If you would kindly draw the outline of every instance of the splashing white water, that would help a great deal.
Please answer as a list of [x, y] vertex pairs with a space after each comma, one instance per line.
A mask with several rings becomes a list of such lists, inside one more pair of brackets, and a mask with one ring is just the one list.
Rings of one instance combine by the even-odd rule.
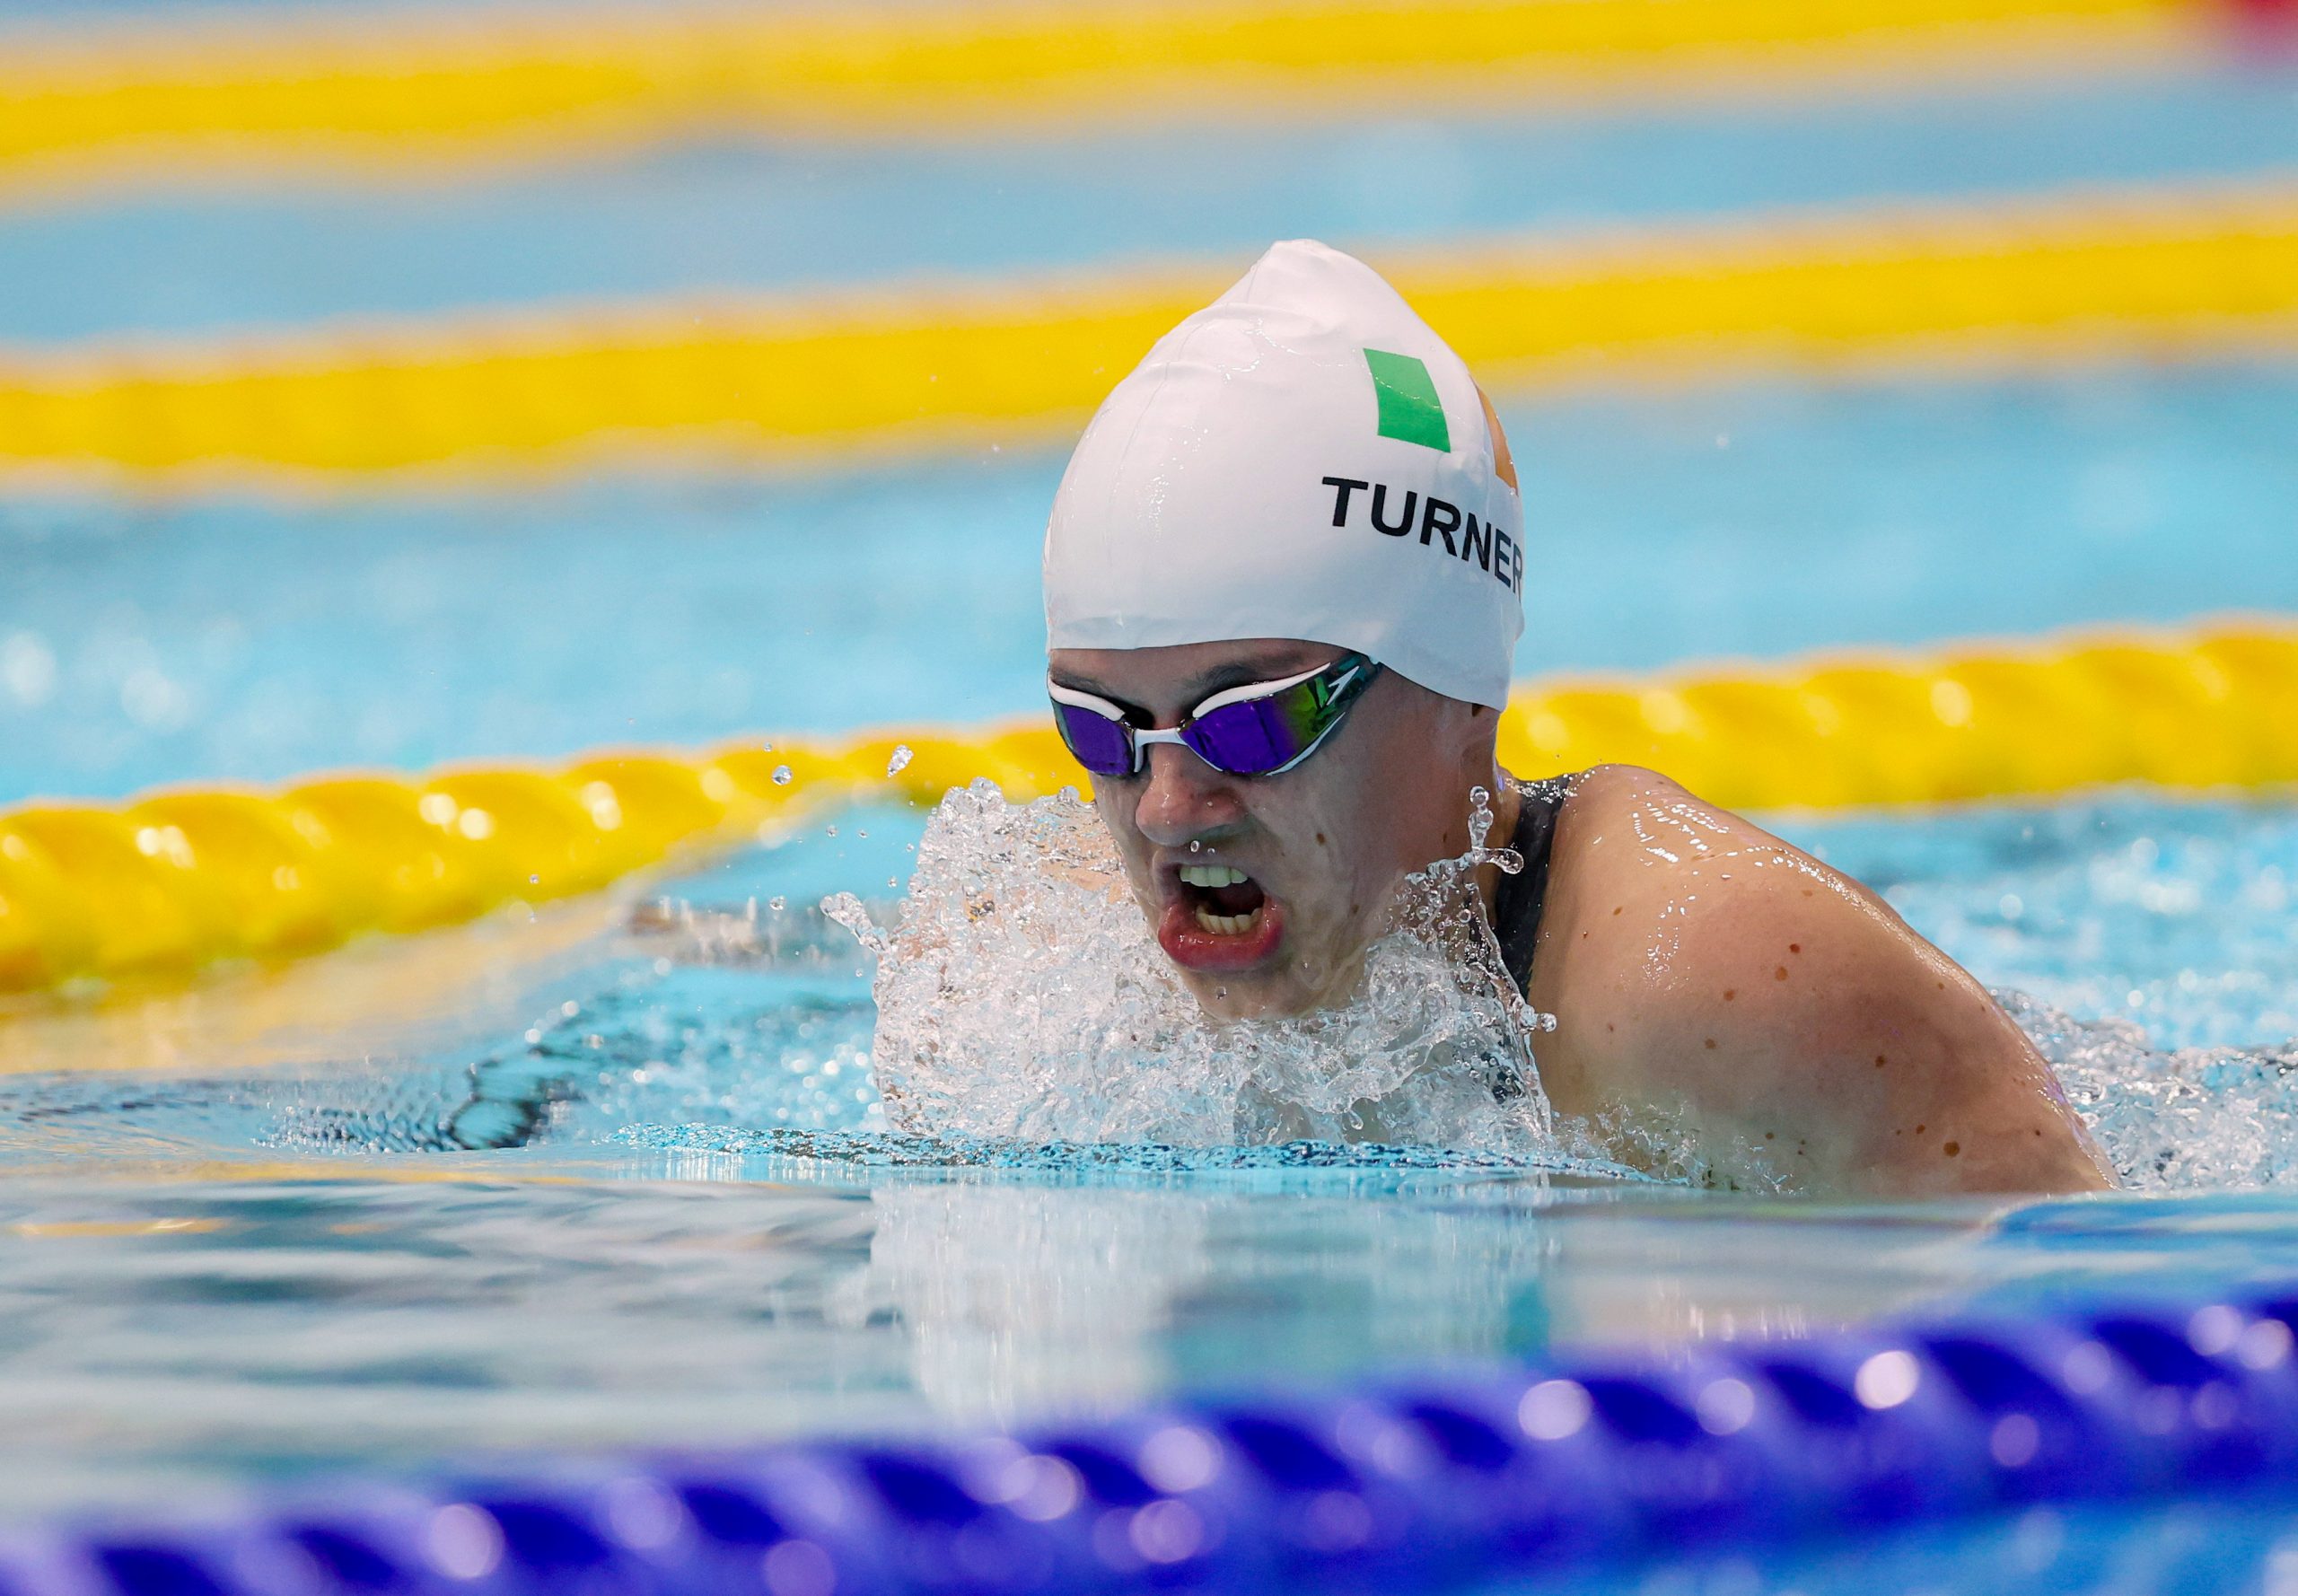
[[899, 926], [881, 934], [848, 894], [823, 905], [877, 952], [875, 1072], [890, 1124], [901, 1130], [1073, 1140], [1248, 1145], [1291, 1139], [1373, 1140], [1565, 1158], [1532, 1062], [1531, 1038], [1541, 1024], [1506, 978], [1469, 874], [1480, 863], [1521, 869], [1515, 855], [1482, 846], [1492, 818], [1479, 794], [1469, 854], [1408, 879], [1347, 1004], [1296, 1019], [1212, 1023], [1174, 976], [1125, 887], [1116, 852], [1091, 809], [1070, 793], [1017, 808], [983, 781], [947, 797], [929, 823]]
[[[1473, 866], [1520, 867], [1513, 853], [1483, 848], [1488, 811], [1475, 817], [1472, 851], [1413, 880], [1390, 933], [1372, 949], [1353, 1002], [1304, 1020], [1212, 1025], [1180, 985], [1123, 887], [1113, 849], [1090, 808], [1069, 796], [1015, 809], [979, 783], [950, 797], [930, 823], [898, 929], [882, 934], [845, 894], [823, 907], [878, 952], [875, 1074], [895, 1128], [932, 1134], [1194, 1145], [1258, 1144], [1295, 1138], [1387, 1141], [1531, 1157], [1580, 1168], [1618, 1158], [1668, 1180], [1771, 1189], [1761, 1171], [1669, 1125], [1587, 1127], [1552, 1118], [1531, 1062], [1535, 1040], [1554, 1019], [1532, 1013], [1501, 971], [1484, 916], [1465, 896]], [[2035, 1041], [2127, 1188], [2145, 1191], [2298, 1187], [2298, 1046], [2161, 1049], [2126, 1019], [2079, 1020], [2013, 989], [1994, 995]]]
[[2274, 1048], [2154, 1048], [2143, 1028], [2123, 1019], [2080, 1021], [2015, 991], [1997, 991], [1995, 998], [2030, 1037], [2056, 1071], [2072, 1103], [2105, 1150], [2125, 1186], [2142, 1191], [2298, 1186], [2298, 1041]]

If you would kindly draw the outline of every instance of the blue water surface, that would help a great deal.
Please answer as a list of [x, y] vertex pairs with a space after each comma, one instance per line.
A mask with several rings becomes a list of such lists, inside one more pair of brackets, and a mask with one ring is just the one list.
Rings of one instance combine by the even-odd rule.
[[[0, 498], [0, 802], [34, 794], [114, 794], [185, 776], [270, 782], [314, 768], [558, 755], [607, 743], [708, 743], [737, 735], [973, 721], [1038, 711], [1043, 640], [1037, 560], [1060, 459], [1039, 451], [823, 477], [602, 478], [522, 493], [363, 496], [302, 506], [257, 499]], [[1667, 395], [1588, 396], [1504, 407], [1523, 473], [1531, 561], [1519, 672], [1627, 670], [1839, 646], [1915, 645], [2083, 624], [2170, 623], [2223, 610], [2298, 609], [2298, 451], [2289, 447], [2298, 380], [2281, 366], [2125, 368], [2006, 380], [1744, 384]]]
[[1605, 224], [1955, 197], [1978, 201], [2058, 197], [2095, 186], [2289, 181], [2298, 168], [2298, 73], [2227, 66], [2124, 80], [1886, 89], [1713, 110], [1653, 104], [1545, 113], [1534, 106], [1479, 106], [1474, 117], [1353, 118], [1332, 127], [1250, 124], [864, 145], [727, 142], [633, 153], [539, 171], [434, 173], [422, 184], [325, 181], [29, 192], [0, 206], [0, 342], [51, 342], [129, 332], [180, 332], [469, 308], [729, 291], [792, 292], [943, 276], [1134, 266], [1147, 257], [1203, 259], [1209, 285], [1226, 281], [1276, 237], [1318, 236], [1372, 258], [1534, 230], [1552, 237]]
[[[881, 810], [849, 814], [658, 883], [689, 918], [647, 911], [540, 960], [524, 951], [548, 927], [505, 916], [470, 934], [456, 960], [495, 972], [443, 1013], [387, 1013], [415, 945], [378, 942], [287, 978], [251, 972], [116, 1020], [100, 1010], [17, 1016], [12, 1045], [70, 1063], [0, 1076], [0, 1520], [100, 1503], [181, 1510], [329, 1469], [952, 1425], [1110, 1410], [1178, 1390], [1346, 1382], [1399, 1364], [1801, 1335], [1884, 1313], [2032, 1307], [2072, 1292], [2172, 1293], [2298, 1275], [2298, 1216], [2288, 1179], [2257, 1168], [2210, 1188], [2062, 1202], [1778, 1203], [1631, 1181], [1557, 1178], [1516, 1161], [1429, 1148], [1069, 1146], [887, 1131], [867, 1068], [873, 1015], [860, 950], [811, 906], [831, 885], [888, 899], [919, 820]], [[2164, 1047], [2241, 1026], [2246, 1042], [2285, 1040], [2298, 976], [2285, 902], [2252, 893], [2199, 906], [2211, 869], [2298, 881], [2298, 814], [2285, 803], [2175, 802], [2134, 794], [2076, 803], [1796, 824], [1790, 835], [1868, 879], [1985, 979], [2080, 1008], [2096, 981], [2164, 995], [2136, 1013]], [[1913, 1592], [2022, 1533], [2035, 1581], [2113, 1539], [2068, 1524], [2048, 1557], [2014, 1522], [1887, 1543], [1884, 1571]], [[1847, 1574], [1825, 1546], [1775, 1563], [1812, 1584], [1723, 1585], [1712, 1557], [1637, 1574], [1626, 1590], [1838, 1589]], [[739, 959], [694, 929], [757, 903], [757, 929]], [[2133, 1084], [2174, 1066], [2142, 1046], [2124, 1061]], [[2283, 1073], [2272, 1051], [2252, 1048], [2243, 1066], [2260, 1081]]]
[[[2013, 1005], [2111, 1133], [2130, 1185], [2101, 1198], [1854, 1204], [1762, 1200], [1446, 1147], [1047, 1145], [890, 1126], [873, 1074], [868, 960], [814, 905], [842, 889], [893, 915], [920, 817], [872, 810], [597, 898], [171, 988], [0, 1001], [0, 1530], [54, 1513], [196, 1512], [247, 1490], [367, 1470], [1098, 1415], [1191, 1389], [1356, 1381], [1400, 1366], [1802, 1336], [1899, 1311], [2030, 1308], [2071, 1292], [2174, 1293], [2298, 1276], [2298, 811], [2284, 793], [2180, 801], [2136, 793], [1777, 824], [1861, 879]], [[0, 200], [0, 346], [43, 346], [708, 292], [772, 293], [1244, 259], [1272, 237], [1308, 232], [1375, 251], [1929, 199], [1987, 204], [2286, 182], [2298, 167], [2298, 106], [2288, 71], [2170, 65], [2105, 77], [1566, 108], [1479, 103], [1468, 114], [869, 144], [713, 140], [383, 183], [273, 174], [12, 191]], [[385, 488], [317, 496], [0, 491], [0, 801], [388, 767], [1037, 714], [1042, 659], [1036, 560], [1059, 453], [1020, 437], [979, 454], [821, 472], [597, 473], [488, 492]], [[2298, 608], [2298, 372], [2266, 349], [2249, 361], [1853, 380], [1800, 375], [1507, 402], [1534, 553], [1520, 671], [1612, 671]], [[1653, 1565], [1574, 1588], [1652, 1596], [2288, 1589], [2288, 1513], [2226, 1499], [2123, 1513], [2035, 1514], [1743, 1556], [1654, 1547]], [[4, 22], [188, 16], [197, 5], [0, 0]]]

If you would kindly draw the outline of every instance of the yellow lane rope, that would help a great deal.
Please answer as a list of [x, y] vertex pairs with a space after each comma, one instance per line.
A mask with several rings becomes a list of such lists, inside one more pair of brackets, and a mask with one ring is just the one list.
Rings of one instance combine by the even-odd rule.
[[1131, 113], [1172, 118], [1457, 104], [1675, 74], [1970, 57], [2049, 62], [2084, 53], [2127, 57], [2176, 47], [2208, 8], [2195, 0], [1160, 0], [1124, 5], [997, 0], [951, 7], [822, 5], [793, 13], [722, 6], [621, 12], [310, 18], [0, 39], [0, 177], [104, 162], [330, 156], [397, 162], [443, 145], [624, 142], [730, 126], [854, 135]]
[[[521, 312], [362, 330], [332, 328], [200, 344], [0, 354], [0, 468], [320, 476], [439, 467], [477, 472], [548, 469], [579, 456], [697, 449], [771, 459], [931, 443], [1034, 444], [1063, 438], [1162, 331], [1225, 285], [1237, 262], [1187, 270], [989, 285], [949, 284], [809, 301], [705, 302], [635, 309]], [[2059, 356], [2253, 346], [2298, 328], [2298, 184], [1707, 222], [1589, 239], [1381, 255], [1378, 262], [1489, 383], [1516, 390], [1650, 373], [1943, 353]]]
[[[408, 931], [469, 920], [509, 901], [538, 902], [590, 890], [692, 846], [776, 833], [805, 812], [864, 799], [931, 803], [951, 786], [987, 776], [1018, 800], [1083, 779], [1041, 721], [968, 733], [873, 734], [800, 747], [743, 743], [707, 753], [599, 753], [560, 767], [465, 768], [425, 777], [335, 776], [277, 791], [167, 790], [118, 804], [46, 803], [0, 811], [0, 987], [31, 990], [76, 980], [181, 974], [222, 959], [276, 960], [332, 946], [367, 930]], [[1502, 722], [1503, 763], [1533, 776], [1615, 760], [1651, 765], [1731, 808], [1829, 807], [2038, 794], [2127, 780], [2180, 788], [2253, 787], [2298, 779], [2298, 625], [2255, 623], [2179, 634], [2065, 637], [2030, 646], [1961, 649], [1923, 657], [1869, 654], [1750, 671], [1689, 671], [1638, 681], [1531, 682], [1521, 688]]]

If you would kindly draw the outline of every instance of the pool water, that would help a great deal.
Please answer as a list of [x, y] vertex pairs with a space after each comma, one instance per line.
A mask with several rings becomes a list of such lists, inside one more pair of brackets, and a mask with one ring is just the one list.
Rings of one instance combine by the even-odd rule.
[[2298, 1185], [2287, 1050], [2229, 1043], [2230, 1035], [2285, 1035], [2298, 968], [2280, 884], [2298, 879], [2298, 809], [2269, 802], [2170, 802], [2135, 794], [2045, 807], [1988, 806], [1917, 817], [1782, 822], [1785, 833], [1866, 878], [1986, 981], [2018, 993], [2125, 1170], [2127, 1194], [2078, 1201], [1835, 1205], [1730, 1197], [1640, 1181], [1586, 1179], [1435, 1148], [1086, 1146], [885, 1133], [868, 1066], [873, 1014], [860, 947], [811, 906], [831, 886], [886, 891], [919, 833], [915, 815], [869, 810], [709, 865], [569, 929], [520, 911], [460, 935], [497, 974], [457, 1022], [390, 1011], [406, 950], [373, 945], [296, 974], [300, 994], [249, 977], [133, 1033], [90, 1014], [48, 1022], [48, 1047], [106, 1037], [118, 1065], [0, 1077], [8, 1174], [0, 1232], [0, 1487], [17, 1513], [100, 1502], [180, 1504], [325, 1465], [417, 1464], [440, 1456], [936, 1426], [1108, 1408], [1175, 1388], [1338, 1380], [1400, 1363], [1800, 1333], [1885, 1312], [2032, 1302], [2076, 1288], [2156, 1293], [2298, 1271]]
[[[14, 579], [0, 592], [0, 796], [114, 794], [183, 778], [280, 781], [318, 767], [545, 757], [608, 743], [715, 743], [746, 727], [784, 732], [976, 721], [1038, 711], [1043, 667], [1038, 554], [1062, 455], [1034, 449], [858, 473], [577, 479], [525, 494], [391, 491], [307, 502], [249, 493], [170, 498], [0, 492], [0, 557]], [[2263, 361], [1926, 380], [1742, 381], [1670, 392], [1500, 400], [1536, 519], [1520, 672], [1647, 670], [1678, 662], [2036, 632], [2074, 624], [2173, 623], [2216, 612], [2298, 609], [2298, 452], [2288, 445], [2298, 372]]]
[[[957, 1122], [895, 1134], [878, 1100], [869, 958], [818, 906], [839, 891], [895, 916], [924, 817], [864, 809], [590, 899], [108, 1001], [0, 1002], [0, 1524], [101, 1509], [187, 1512], [329, 1469], [1004, 1422], [1108, 1409], [1176, 1390], [1343, 1381], [1404, 1364], [1801, 1334], [1881, 1314], [2298, 1276], [2298, 796], [2111, 792], [2043, 802], [1769, 821], [1865, 881], [2001, 995], [2055, 1062], [2126, 1179], [2121, 1193], [2073, 1201], [1835, 1204], [1724, 1195], [1449, 1145], [1042, 1143]], [[1368, 252], [1764, 213], [2283, 182], [2298, 165], [2298, 75], [2189, 60], [2055, 80], [1355, 118], [1345, 126], [1195, 127], [782, 148], [737, 137], [351, 188], [282, 174], [0, 196], [0, 346], [41, 350], [496, 308], [1123, 269], [1171, 258], [1243, 263], [1272, 236], [1313, 232]], [[978, 452], [860, 467], [590, 474], [488, 487], [0, 485], [0, 799], [122, 795], [161, 782], [277, 782], [316, 768], [562, 757], [582, 749], [986, 720], [1041, 707], [1038, 547], [1061, 454], [1027, 439]], [[1498, 397], [1523, 471], [1534, 563], [1521, 671], [1638, 671], [1691, 662], [2298, 609], [2298, 370], [2270, 348], [2250, 358], [1739, 376]], [[1615, 1583], [1653, 1596], [1886, 1591], [2298, 1591], [2298, 1543], [2283, 1504], [2223, 1501], [2135, 1512], [2039, 1513], [1839, 1546], [1661, 1561]], [[0, 22], [75, 10], [0, 0]]]

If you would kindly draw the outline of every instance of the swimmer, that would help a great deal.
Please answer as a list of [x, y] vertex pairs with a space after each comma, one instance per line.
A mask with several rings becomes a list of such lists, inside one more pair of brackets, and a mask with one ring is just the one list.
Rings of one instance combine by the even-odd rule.
[[1529, 580], [1516, 472], [1498, 419], [1458, 355], [1368, 267], [1320, 243], [1276, 244], [1221, 299], [1173, 329], [1110, 395], [1079, 443], [1058, 490], [1044, 547], [1049, 697], [1064, 741], [1088, 771], [1132, 891], [1183, 983], [1215, 1020], [1300, 1013], [1345, 998], [1402, 874], [1467, 852], [1473, 791], [1494, 794], [1494, 837], [1522, 858], [1518, 873], [1481, 866], [1479, 886], [1504, 960], [1533, 1007], [1557, 1022], [1535, 1045], [1539, 1078], [1557, 1111], [1598, 1127], [1670, 1127], [1713, 1152], [1712, 1168], [1756, 1168], [1797, 1190], [1863, 1195], [2087, 1191], [2111, 1186], [2111, 1177], [2030, 1041], [1976, 981], [1857, 882], [1653, 771], [1617, 765], [1526, 783], [1497, 768], [1495, 750]]

